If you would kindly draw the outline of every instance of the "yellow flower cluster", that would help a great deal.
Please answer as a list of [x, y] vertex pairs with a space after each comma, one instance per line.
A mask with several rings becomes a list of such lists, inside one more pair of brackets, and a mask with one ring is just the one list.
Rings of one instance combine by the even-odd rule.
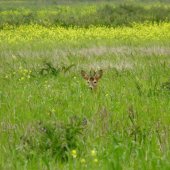
[[[7, 79], [13, 77], [13, 76], [18, 79], [20, 82], [26, 79], [30, 79], [31, 77], [31, 75], [29, 75], [33, 72], [30, 70], [24, 69], [20, 66], [18, 70], [19, 71], [15, 71], [12, 73], [12, 77], [10, 74], [10, 76], [6, 75], [5, 78]], [[12, 54], [12, 58], [15, 59], [16, 59], [16, 56], [13, 56]], [[19, 79], [18, 78], [19, 76]]]
[[[72, 150], [71, 153], [72, 157], [75, 158], [77, 157], [77, 151], [76, 150]], [[95, 150], [91, 150], [91, 156], [93, 157], [96, 157], [97, 153]], [[86, 163], [86, 159], [84, 158], [83, 158], [79, 161], [82, 163]], [[92, 161], [97, 163], [99, 161], [97, 160], [99, 159], [95, 158], [93, 159], [94, 160]]]
[[[45, 81], [45, 85], [44, 86], [46, 89], [50, 87], [50, 84], [46, 84], [49, 82], [47, 81]], [[53, 111], [52, 110], [52, 112], [53, 112]]]
[[[20, 77], [19, 81], [23, 81], [25, 78], [30, 79], [31, 75], [30, 77], [31, 71], [32, 70], [22, 69], [22, 67], [19, 67], [19, 72], [21, 73], [21, 77]], [[15, 74], [16, 74], [16, 72], [12, 73]]]
[[2, 30], [0, 32], [0, 43], [7, 44], [16, 44], [32, 42], [40, 42], [46, 44], [50, 43], [51, 44], [56, 43], [60, 44], [69, 43], [77, 43], [84, 42], [84, 40], [92, 40], [98, 42], [98, 41], [109, 40], [113, 41], [118, 40], [127, 40], [135, 42], [148, 41], [156, 40], [161, 42], [170, 39], [170, 30], [169, 32], [170, 23], [168, 23], [164, 22], [158, 25], [157, 23], [153, 24], [147, 22], [143, 24], [139, 23], [135, 23], [134, 22], [133, 27], [127, 27], [109, 28], [105, 26], [101, 26], [99, 27], [91, 26], [89, 29], [76, 27], [71, 27], [67, 29], [59, 26], [57, 27], [55, 26], [48, 28], [35, 24], [27, 25], [29, 26], [23, 25], [15, 29], [9, 30], [10, 29]]

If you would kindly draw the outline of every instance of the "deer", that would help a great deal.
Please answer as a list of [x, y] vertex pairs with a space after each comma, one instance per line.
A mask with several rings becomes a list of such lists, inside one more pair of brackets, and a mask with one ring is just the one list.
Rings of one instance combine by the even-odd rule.
[[91, 73], [91, 69], [90, 72], [90, 76], [88, 76], [82, 69], [81, 73], [82, 77], [86, 80], [87, 80], [87, 82], [91, 90], [94, 89], [96, 93], [97, 91], [98, 93], [98, 89], [97, 86], [98, 88], [97, 84], [99, 80], [102, 76], [103, 75], [103, 71], [101, 70], [99, 71], [97, 75], [96, 74], [95, 70], [93, 76]]

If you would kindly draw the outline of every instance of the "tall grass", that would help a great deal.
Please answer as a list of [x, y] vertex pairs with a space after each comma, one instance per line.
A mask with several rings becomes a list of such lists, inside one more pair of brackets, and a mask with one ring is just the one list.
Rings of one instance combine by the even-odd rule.
[[[13, 29], [9, 25], [3, 28], [10, 28], [1, 30], [0, 39], [0, 44], [1, 48], [0, 55], [0, 154], [0, 169], [120, 169], [170, 169], [169, 161], [170, 151], [169, 144], [170, 108], [169, 104], [170, 90], [169, 70], [170, 66], [169, 33], [163, 30], [168, 30], [168, 23], [162, 22], [159, 24], [134, 24], [133, 28], [125, 27], [119, 27], [115, 29], [104, 27], [99, 27], [91, 26], [89, 29], [74, 27], [67, 29], [53, 26], [46, 28], [39, 25], [22, 25], [21, 27]], [[86, 81], [82, 78], [81, 73], [82, 69], [86, 71], [95, 70], [103, 70], [103, 75], [98, 84], [100, 92], [96, 93], [88, 88]], [[59, 30], [60, 36], [56, 37], [56, 29]], [[109, 39], [111, 35], [116, 35], [117, 39], [115, 38]], [[84, 34], [80, 31], [84, 29]], [[39, 28], [34, 30], [31, 28]], [[118, 31], [117, 34], [113, 31]]]
[[[60, 53], [60, 57], [54, 56], [55, 49], [48, 53], [48, 61], [52, 62], [51, 68], [57, 69], [63, 61], [66, 67], [72, 62], [77, 66], [70, 68], [69, 72], [62, 71], [55, 75], [50, 72], [41, 75], [40, 71], [45, 68], [49, 68], [44, 65], [46, 58], [46, 52], [38, 53], [36, 52], [29, 57], [24, 56], [20, 57], [15, 54], [20, 51], [13, 51], [13, 57], [8, 51], [1, 53], [1, 57], [6, 54], [6, 60], [3, 61], [3, 77], [1, 81], [1, 164], [2, 169], [22, 169], [20, 167], [53, 169], [57, 168], [82, 169], [86, 166], [91, 169], [103, 168], [108, 169], [144, 168], [149, 169], [167, 169], [169, 166], [168, 160], [169, 156], [169, 121], [168, 114], [170, 110], [169, 105], [169, 92], [167, 87], [162, 87], [163, 83], [168, 82], [169, 74], [169, 54], [165, 48], [146, 48], [119, 47], [115, 48], [96, 48], [76, 50], [72, 50], [67, 53]], [[87, 87], [85, 82], [80, 73], [82, 68], [87, 71], [91, 68], [98, 69], [103, 69], [104, 75], [99, 83], [99, 92], [97, 95]], [[98, 153], [95, 157], [91, 155], [91, 150], [95, 150]], [[71, 151], [76, 149], [76, 158], [73, 158]], [[81, 163], [84, 158], [87, 163]], [[67, 56], [71, 56], [68, 61]]]

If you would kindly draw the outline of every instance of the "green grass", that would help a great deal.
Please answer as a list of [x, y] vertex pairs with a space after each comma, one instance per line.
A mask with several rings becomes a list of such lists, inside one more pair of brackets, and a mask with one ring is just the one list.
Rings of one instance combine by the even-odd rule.
[[[32, 51], [30, 55], [28, 50], [22, 51], [7, 51], [1, 52], [1, 71], [2, 75], [1, 80], [1, 114], [0, 118], [1, 122], [1, 159], [0, 164], [2, 169], [33, 169], [54, 169], [58, 168], [63, 169], [95, 169], [99, 168], [104, 169], [166, 169], [170, 168], [169, 161], [169, 94], [168, 89], [161, 87], [163, 82], [168, 82], [170, 61], [169, 58], [169, 50], [163, 47], [134, 47], [130, 46], [110, 47], [101, 47], [103, 46], [84, 49], [71, 49], [67, 51], [54, 49], [50, 51], [45, 50], [41, 52]], [[66, 149], [67, 160], [62, 162], [61, 155], [57, 156], [52, 154], [52, 150], [55, 149], [55, 145], [49, 145], [52, 147], [47, 150], [47, 144], [50, 139], [52, 143], [56, 142], [56, 136], [60, 135], [57, 141], [59, 146], [63, 147], [62, 134], [63, 132], [61, 127], [68, 129], [68, 135], [73, 137], [72, 145]], [[88, 88], [80, 72], [83, 69], [88, 72], [91, 68], [96, 70], [103, 69], [104, 74], [99, 83], [99, 93], [96, 94]], [[55, 75], [51, 72], [41, 75], [39, 71], [45, 68], [44, 61], [51, 62], [51, 67], [57, 70], [57, 68], [68, 67], [71, 63], [76, 64], [65, 73], [63, 69]], [[42, 127], [49, 127], [54, 132], [51, 138], [45, 132], [41, 133], [38, 123], [41, 123]], [[98, 163], [93, 162], [94, 157], [89, 154], [94, 148], [97, 152]], [[77, 151], [77, 157], [73, 159], [70, 152], [74, 149]], [[81, 123], [84, 118], [88, 122], [85, 126]], [[54, 123], [61, 125], [55, 131]], [[70, 144], [72, 139], [66, 137], [65, 140]], [[86, 164], [81, 163], [82, 158], [86, 158]], [[72, 122], [71, 119], [80, 122], [76, 123]], [[76, 132], [77, 127], [81, 132]], [[23, 142], [23, 139], [30, 142]]]
[[[1, 42], [0, 61], [0, 154], [0, 169], [6, 170], [21, 169], [72, 169], [114, 169], [119, 170], [123, 169], [127, 170], [134, 169], [158, 169], [165, 170], [170, 169], [170, 150], [169, 146], [170, 140], [169, 128], [170, 124], [170, 104], [169, 100], [170, 96], [170, 57], [169, 42], [168, 38], [159, 41], [152, 39], [144, 41], [138, 38], [134, 39], [122, 40], [117, 39], [113, 41], [105, 39], [93, 40], [85, 40], [78, 43], [70, 42], [59, 44], [55, 41], [53, 44], [45, 43], [43, 37], [40, 36], [38, 43], [29, 41], [24, 43], [8, 44]], [[86, 82], [81, 75], [82, 68], [86, 73], [91, 70], [103, 70], [103, 75], [98, 84], [99, 92], [97, 93], [89, 89]], [[0, 32], [5, 34], [5, 29]]]

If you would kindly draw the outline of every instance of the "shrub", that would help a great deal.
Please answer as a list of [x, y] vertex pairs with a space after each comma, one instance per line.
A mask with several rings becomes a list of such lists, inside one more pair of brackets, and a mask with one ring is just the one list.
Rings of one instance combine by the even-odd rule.
[[[67, 153], [76, 148], [80, 148], [81, 146], [81, 135], [83, 135], [83, 129], [85, 128], [86, 124], [86, 119], [81, 119], [76, 116], [72, 118], [71, 118], [68, 123], [62, 123], [58, 122], [50, 123], [52, 122], [42, 123], [43, 122], [38, 123], [36, 127], [35, 128], [36, 130], [29, 136], [21, 137], [22, 141], [24, 141], [24, 144], [28, 146], [28, 150], [30, 153], [30, 148], [34, 153], [36, 152], [37, 154], [41, 154], [45, 153], [47, 155], [51, 155], [59, 161], [67, 161], [69, 157]], [[26, 152], [26, 156], [30, 159], [31, 159], [31, 155], [30, 154]]]

